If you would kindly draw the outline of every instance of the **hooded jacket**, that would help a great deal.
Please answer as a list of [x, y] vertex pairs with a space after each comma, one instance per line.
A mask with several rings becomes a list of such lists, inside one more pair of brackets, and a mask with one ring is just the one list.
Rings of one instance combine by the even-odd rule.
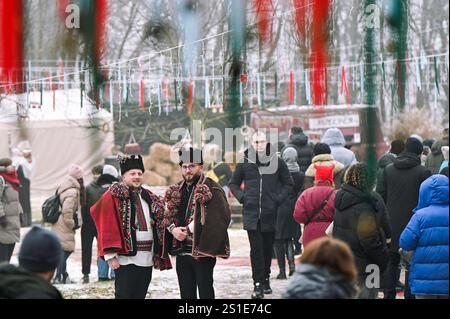
[[63, 299], [63, 298], [60, 292], [48, 282], [42, 278], [22, 268], [11, 265], [5, 265], [0, 268], [0, 299]]
[[439, 172], [439, 170], [444, 160], [444, 157], [442, 152], [442, 148], [443, 146], [447, 146], [449, 145], [448, 141], [444, 140], [437, 140], [433, 145], [431, 149], [431, 153], [427, 158], [425, 165], [426, 168], [429, 169], [432, 175], [440, 173]]
[[364, 278], [366, 275], [366, 267], [371, 264], [375, 264], [380, 267], [381, 273], [385, 270], [389, 258], [386, 240], [391, 237], [391, 229], [388, 216], [385, 205], [381, 197], [377, 194], [372, 192], [368, 193], [346, 184], [345, 183], [335, 197], [335, 213], [334, 218], [333, 237], [341, 240], [345, 242], [350, 246], [355, 258], [355, 263], [360, 277]]
[[[243, 217], [244, 229], [250, 231], [257, 231], [259, 220], [261, 223], [261, 232], [276, 232], [276, 225], [277, 211], [283, 202], [293, 191], [293, 184], [292, 179], [286, 164], [282, 159], [278, 157], [276, 152], [268, 143], [266, 154], [270, 154], [266, 162], [261, 162], [255, 154], [255, 150], [251, 148], [245, 151], [243, 163], [238, 164], [229, 185], [230, 189], [236, 198], [243, 206]], [[245, 185], [243, 190], [240, 188], [243, 181]]]
[[330, 166], [334, 165], [334, 169], [333, 173], [334, 177], [334, 182], [336, 189], [340, 188], [343, 177], [345, 173], [345, 166], [341, 163], [335, 160], [332, 154], [322, 154], [314, 157], [311, 165], [306, 172], [305, 183], [305, 188], [310, 188], [314, 186], [314, 184], [316, 173], [315, 165], [320, 166]]
[[302, 264], [297, 267], [296, 272], [288, 284], [286, 290], [283, 294], [283, 299], [355, 299], [357, 292], [356, 286], [348, 281], [344, 276], [338, 273], [329, 272], [326, 268], [308, 264]]
[[351, 151], [345, 148], [346, 143], [345, 138], [341, 130], [336, 128], [332, 128], [327, 130], [323, 137], [321, 142], [326, 144], [330, 146], [333, 156], [335, 160], [341, 163], [346, 167], [356, 163], [357, 162], [355, 154]]
[[377, 188], [378, 190], [381, 186], [383, 182], [384, 173], [384, 169], [389, 165], [392, 164], [397, 157], [395, 154], [391, 153], [386, 153], [388, 154], [383, 155], [378, 162], [377, 177]]
[[[304, 224], [305, 228], [303, 234], [303, 245], [306, 247], [311, 242], [316, 239], [326, 236], [325, 231], [333, 221], [335, 212], [334, 201], [336, 193], [334, 188], [330, 186], [317, 186], [305, 190], [297, 201], [294, 213], [294, 219], [300, 224]], [[329, 197], [328, 203], [319, 212], [318, 210]]]
[[400, 247], [406, 251], [414, 251], [414, 255], [412, 261], [409, 273], [409, 281], [412, 293], [416, 295], [441, 296], [448, 296], [449, 292], [449, 179], [445, 176], [434, 175], [421, 184], [418, 207], [414, 210], [414, 214], [400, 238]]
[[75, 239], [76, 215], [80, 205], [80, 183], [74, 178], [68, 175], [58, 188], [57, 191], [59, 195], [61, 207], [61, 214], [58, 219], [58, 220], [52, 227], [52, 231], [54, 231], [60, 240], [64, 251], [71, 252], [75, 251]]
[[399, 238], [411, 218], [413, 209], [417, 206], [419, 194], [420, 185], [431, 175], [430, 171], [421, 166], [421, 161], [418, 155], [411, 153], [402, 153], [396, 158], [392, 164], [385, 168], [383, 175], [383, 182], [377, 186], [377, 193], [381, 195], [385, 202], [389, 213], [392, 227], [392, 246], [393, 251], [398, 251], [399, 247]]
[[311, 165], [311, 163], [313, 156], [313, 149], [308, 144], [308, 137], [303, 133], [297, 134], [292, 136], [289, 144], [284, 147], [281, 152], [281, 153], [284, 158], [284, 151], [291, 147], [297, 151], [297, 162], [302, 172], [306, 172], [307, 168]]
[[6, 227], [4, 228], [0, 225], [0, 244], [12, 244], [20, 242], [20, 227], [21, 229], [20, 217], [22, 213], [22, 208], [19, 201], [19, 194], [13, 187], [13, 186], [6, 182], [4, 178], [0, 176], [0, 218], [4, 218], [6, 221]]

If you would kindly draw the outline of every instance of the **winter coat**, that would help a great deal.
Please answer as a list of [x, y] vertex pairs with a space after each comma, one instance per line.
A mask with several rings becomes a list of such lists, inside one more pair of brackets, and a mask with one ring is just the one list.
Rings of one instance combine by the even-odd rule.
[[378, 162], [377, 177], [377, 189], [381, 188], [382, 183], [383, 185], [384, 170], [388, 165], [392, 164], [397, 157], [394, 153], [388, 153], [383, 156], [382, 156]]
[[422, 185], [420, 189], [419, 202], [414, 214], [400, 238], [400, 247], [406, 251], [415, 251], [412, 260], [409, 272], [409, 281], [412, 293], [413, 295], [449, 296], [449, 179], [444, 176], [439, 176], [435, 175], [426, 180]]
[[[299, 224], [304, 224], [305, 226], [303, 234], [303, 244], [306, 248], [308, 244], [316, 239], [326, 236], [325, 231], [333, 221], [335, 212], [334, 201], [336, 194], [334, 187], [324, 186], [315, 186], [317, 187], [310, 188], [304, 191], [298, 200], [295, 207], [294, 218]], [[332, 194], [324, 208], [318, 211], [330, 194]]]
[[[255, 152], [252, 148], [244, 152], [244, 162], [238, 164], [229, 185], [230, 189], [236, 198], [243, 206], [243, 219], [244, 229], [250, 231], [257, 231], [259, 221], [260, 223], [262, 232], [276, 232], [276, 224], [277, 212], [280, 206], [286, 199], [292, 191], [293, 183], [287, 166], [283, 160], [277, 156], [276, 151], [269, 145], [267, 154], [270, 154], [268, 161], [264, 163], [255, 160]], [[243, 181], [245, 185], [243, 190], [241, 190], [241, 185]], [[271, 171], [275, 168], [275, 172]]]
[[289, 282], [285, 291], [282, 296], [283, 299], [355, 299], [357, 292], [356, 286], [348, 281], [344, 276], [338, 273], [330, 272], [328, 269], [309, 264], [302, 264], [298, 266], [296, 271], [292, 278]]
[[297, 185], [294, 186], [289, 193], [289, 194], [279, 207], [277, 214], [277, 219], [276, 232], [275, 239], [290, 239], [296, 236], [297, 229], [298, 225], [295, 221], [293, 216], [296, 200], [297, 202], [298, 194], [297, 189], [301, 188], [301, 185], [303, 178], [302, 172], [298, 172], [296, 173], [291, 173], [292, 180], [296, 182]]
[[336, 189], [339, 189], [342, 182], [345, 171], [345, 166], [339, 162], [334, 159], [333, 155], [329, 154], [320, 154], [322, 155], [315, 156], [312, 161], [311, 165], [306, 172], [305, 181], [305, 188], [310, 188], [314, 186], [314, 184], [316, 173], [315, 165], [320, 166], [330, 166], [334, 165], [335, 167], [333, 172], [334, 174], [334, 182]]
[[282, 156], [284, 156], [284, 151], [290, 147], [293, 147], [297, 152], [297, 161], [301, 171], [305, 172], [311, 164], [313, 156], [313, 151], [312, 147], [308, 143], [308, 137], [303, 133], [297, 134], [291, 137], [291, 142], [283, 148], [281, 152]]
[[75, 251], [75, 234], [76, 222], [80, 201], [80, 184], [76, 179], [68, 175], [59, 187], [58, 186], [57, 192], [59, 195], [61, 206], [61, 213], [56, 224], [52, 225], [52, 230], [56, 233], [60, 240], [64, 251], [71, 252]]
[[18, 243], [20, 240], [21, 216], [22, 212], [22, 208], [19, 201], [19, 193], [8, 183], [0, 176], [0, 218], [6, 218], [6, 228], [3, 228], [0, 224], [0, 243], [5, 245], [10, 244]]
[[22, 268], [11, 265], [5, 265], [0, 267], [0, 299], [63, 299], [63, 298], [60, 292], [48, 282], [42, 278]]
[[389, 213], [392, 227], [392, 242], [391, 247], [393, 251], [398, 251], [399, 247], [399, 238], [411, 218], [413, 209], [417, 206], [420, 186], [431, 174], [430, 172], [421, 165], [420, 157], [412, 153], [401, 153], [394, 161], [394, 163], [385, 168], [383, 175], [383, 183], [377, 186], [377, 193], [381, 195], [385, 202]]
[[96, 182], [91, 182], [86, 188], [86, 204], [83, 208], [82, 213], [83, 226], [82, 227], [96, 234], [95, 224], [90, 213], [90, 208], [94, 206], [95, 204], [114, 182], [119, 181], [112, 176], [107, 174], [105, 174], [100, 176]]
[[448, 141], [444, 140], [437, 140], [433, 145], [431, 149], [431, 153], [427, 158], [425, 165], [426, 168], [430, 171], [432, 175], [440, 173], [439, 172], [439, 170], [444, 160], [444, 157], [442, 152], [442, 148], [443, 146], [447, 146], [449, 145]]
[[381, 273], [385, 270], [388, 262], [389, 256], [386, 240], [391, 237], [391, 229], [385, 205], [381, 197], [377, 194], [373, 192], [370, 193], [364, 192], [345, 183], [335, 197], [335, 213], [334, 218], [333, 237], [341, 240], [345, 242], [350, 246], [355, 258], [355, 262], [359, 275], [360, 279], [366, 277], [366, 266], [374, 264], [379, 265]]
[[341, 163], [346, 167], [356, 163], [357, 162], [355, 154], [351, 151], [345, 148], [346, 143], [345, 138], [341, 130], [334, 128], [330, 128], [324, 135], [321, 142], [326, 144], [330, 146], [331, 150], [331, 154], [332, 154], [335, 160]]

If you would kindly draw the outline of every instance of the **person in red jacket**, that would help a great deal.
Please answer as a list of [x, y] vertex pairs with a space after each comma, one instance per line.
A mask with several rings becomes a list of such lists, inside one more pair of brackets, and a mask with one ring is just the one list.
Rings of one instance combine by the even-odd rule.
[[147, 185], [142, 185], [142, 178], [145, 171], [142, 156], [129, 155], [119, 158], [123, 182], [119, 183], [113, 183], [110, 188], [90, 210], [92, 218], [98, 232], [97, 243], [99, 256], [107, 261], [110, 268], [115, 271], [115, 299], [145, 299], [152, 277], [153, 268], [163, 270], [172, 268], [170, 257], [162, 257], [164, 228], [161, 226], [165, 209], [165, 202], [149, 190]]
[[317, 172], [315, 178], [315, 183], [313, 187], [304, 191], [296, 203], [294, 214], [294, 219], [300, 224], [305, 225], [303, 236], [303, 243], [304, 247], [316, 239], [326, 236], [325, 231], [333, 221], [335, 211], [334, 200], [336, 193], [333, 181], [333, 174], [334, 166], [317, 166], [316, 164], [315, 168]]

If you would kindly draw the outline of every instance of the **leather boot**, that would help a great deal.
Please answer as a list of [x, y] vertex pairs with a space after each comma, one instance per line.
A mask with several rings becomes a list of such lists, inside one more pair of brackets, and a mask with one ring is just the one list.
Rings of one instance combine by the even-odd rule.
[[270, 286], [270, 278], [267, 278], [264, 283], [264, 294], [272, 294], [273, 291], [272, 290]]
[[289, 270], [289, 276], [292, 276], [295, 272], [296, 268], [295, 264], [294, 247], [292, 240], [290, 240], [286, 242], [286, 252], [288, 260]]
[[284, 242], [280, 240], [276, 240], [275, 245], [274, 243], [275, 250], [275, 254], [277, 259], [279, 270], [280, 271], [278, 277], [277, 275], [277, 279], [284, 280], [282, 279], [287, 279], [286, 274], [286, 270], [285, 251]]

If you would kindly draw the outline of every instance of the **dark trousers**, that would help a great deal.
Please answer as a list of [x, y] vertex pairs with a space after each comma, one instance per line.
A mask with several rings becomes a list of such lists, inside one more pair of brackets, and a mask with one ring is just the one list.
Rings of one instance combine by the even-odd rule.
[[302, 245], [299, 241], [302, 235], [301, 227], [300, 224], [297, 224], [296, 231], [294, 239], [295, 252], [295, 255], [298, 255], [302, 253]]
[[97, 233], [94, 225], [94, 228], [87, 226], [83, 225], [81, 229], [81, 236], [82, 258], [82, 271], [83, 275], [89, 275], [91, 271], [92, 253], [92, 247], [94, 238], [97, 238]]
[[11, 258], [15, 248], [15, 244], [1, 244], [0, 242], [0, 263], [10, 263]]
[[151, 282], [152, 276], [153, 267], [141, 267], [134, 265], [128, 265], [124, 266], [120, 266], [115, 272], [115, 299], [145, 299], [148, 291], [149, 286]]
[[57, 268], [56, 277], [57, 278], [65, 280], [68, 276], [67, 269], [67, 260], [70, 256], [72, 253], [73, 252], [63, 251], [62, 254], [60, 262]]
[[270, 278], [271, 270], [271, 264], [274, 241], [275, 241], [275, 233], [262, 233], [259, 225], [257, 231], [248, 231], [248, 235], [250, 244], [250, 253], [252, 269], [252, 275], [254, 283], [264, 283], [267, 278]]
[[280, 240], [275, 240], [275, 242], [274, 246], [278, 264], [280, 271], [284, 273], [286, 268], [286, 257], [287, 259], [290, 267], [295, 267], [294, 260], [294, 249], [293, 240], [291, 239], [278, 239]]
[[[400, 277], [400, 264], [401, 258], [399, 253], [395, 251], [390, 251], [388, 265], [384, 275], [384, 299], [396, 299], [396, 293], [397, 295], [396, 287]], [[405, 299], [415, 299], [411, 292], [409, 285], [409, 269], [407, 269], [405, 279], [405, 289], [404, 293], [405, 295]]]
[[201, 258], [197, 260], [190, 256], [177, 256], [176, 263], [176, 268], [180, 290], [181, 299], [197, 299], [197, 287], [198, 289], [200, 299], [215, 299], [215, 293], [213, 285], [214, 283], [213, 276], [214, 268], [216, 264], [216, 258]]

